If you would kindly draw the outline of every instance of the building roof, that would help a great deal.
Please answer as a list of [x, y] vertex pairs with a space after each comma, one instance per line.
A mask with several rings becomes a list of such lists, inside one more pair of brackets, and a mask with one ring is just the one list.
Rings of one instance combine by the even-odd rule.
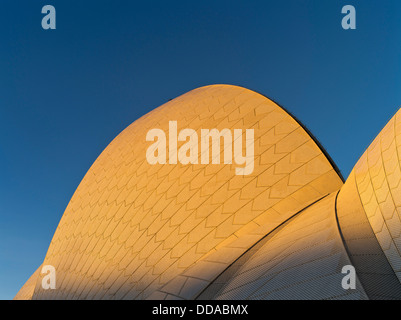
[[[214, 298], [291, 298], [296, 297], [319, 298], [312, 288], [325, 284], [321, 276], [317, 282], [310, 273], [302, 279], [293, 276], [299, 271], [294, 260], [303, 251], [306, 265], [316, 272], [323, 271], [329, 284], [340, 276], [339, 263], [351, 263], [351, 255], [337, 222], [337, 194], [343, 185], [343, 180], [337, 169], [321, 147], [296, 119], [273, 101], [251, 90], [231, 85], [212, 85], [193, 90], [162, 105], [134, 122], [114, 139], [93, 164], [78, 187], [66, 209], [52, 240], [43, 264], [55, 266], [57, 274], [57, 290], [44, 290], [41, 286], [41, 276], [39, 272], [31, 299], [194, 299], [203, 297]], [[169, 133], [169, 121], [177, 121], [178, 131], [190, 127], [201, 137], [201, 129], [254, 130], [254, 169], [250, 175], [236, 175], [236, 163], [226, 164], [149, 164], [145, 154], [151, 143], [145, 139], [148, 131], [157, 128]], [[246, 289], [254, 283], [275, 277], [276, 272], [287, 278], [286, 289], [280, 292], [271, 282], [255, 291]], [[369, 298], [362, 283], [358, 281], [358, 292], [352, 295], [344, 293], [348, 298]], [[331, 290], [330, 285], [320, 298], [339, 297], [338, 288]], [[306, 284], [310, 291], [296, 285], [296, 281]], [[391, 260], [394, 246], [385, 255]], [[245, 154], [247, 144], [243, 142], [241, 151]], [[378, 238], [383, 249], [385, 241]], [[219, 147], [223, 154], [224, 143]], [[323, 270], [330, 262], [332, 267]], [[251, 271], [258, 265], [258, 272]], [[276, 266], [272, 261], [281, 261]]]

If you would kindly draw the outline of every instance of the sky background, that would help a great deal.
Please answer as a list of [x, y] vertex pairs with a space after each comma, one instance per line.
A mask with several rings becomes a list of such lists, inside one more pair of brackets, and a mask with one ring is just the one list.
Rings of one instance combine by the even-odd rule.
[[[401, 1], [300, 0], [254, 1], [115, 1], [1, 0], [0, 17], [0, 299], [12, 299], [19, 289], [42, 262], [59, 221], [72, 195], [92, 163], [113, 138], [136, 119], [169, 100], [200, 86], [219, 83], [239, 85], [259, 92], [273, 99], [297, 117], [318, 139], [336, 163], [345, 178], [364, 151], [401, 104]], [[341, 28], [342, 7], [349, 4], [354, 5], [357, 13], [357, 29], [345, 31]], [[56, 6], [57, 30], [43, 30], [41, 8], [47, 4]]]

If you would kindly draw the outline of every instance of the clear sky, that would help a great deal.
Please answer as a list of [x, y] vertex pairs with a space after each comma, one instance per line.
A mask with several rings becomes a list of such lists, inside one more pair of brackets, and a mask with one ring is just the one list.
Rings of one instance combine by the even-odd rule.
[[[151, 1], [1, 0], [0, 17], [0, 299], [11, 299], [43, 260], [56, 227], [74, 191], [93, 162], [114, 137], [136, 119], [165, 102], [199, 86], [220, 83], [240, 85], [264, 94], [282, 105], [306, 125], [322, 144], [346, 177], [365, 149], [401, 105], [401, 1], [397, 0], [316, 0], [236, 1], [232, 0], [172, 1]], [[344, 31], [341, 26], [342, 6], [355, 5], [357, 17], [357, 29]], [[56, 30], [43, 30], [41, 8], [49, 3], [56, 8]]]

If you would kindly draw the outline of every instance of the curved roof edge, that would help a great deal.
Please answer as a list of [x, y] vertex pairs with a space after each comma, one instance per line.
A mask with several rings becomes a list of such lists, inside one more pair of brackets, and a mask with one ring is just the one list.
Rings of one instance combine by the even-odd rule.
[[[300, 125], [316, 144], [325, 156], [335, 171], [339, 176], [344, 184], [345, 180], [340, 170], [334, 161], [318, 139], [315, 136], [299, 119], [279, 103], [275, 100], [260, 92], [252, 89], [250, 89], [240, 85], [226, 84], [217, 83], [215, 84], [201, 86], [193, 90], [200, 89], [206, 87], [218, 85], [223, 85], [241, 88], [247, 90], [254, 92], [272, 101], [284, 111]], [[181, 96], [180, 94], [178, 97]]]

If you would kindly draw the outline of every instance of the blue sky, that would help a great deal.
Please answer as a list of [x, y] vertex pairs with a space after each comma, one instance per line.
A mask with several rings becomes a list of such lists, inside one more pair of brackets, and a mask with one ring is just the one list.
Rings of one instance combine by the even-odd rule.
[[[11, 299], [43, 260], [56, 227], [73, 193], [91, 164], [114, 137], [136, 119], [165, 102], [199, 86], [218, 83], [236, 84], [260, 92], [278, 102], [303, 122], [319, 140], [346, 177], [362, 153], [401, 104], [401, 2], [397, 0], [377, 1], [325, 0], [235, 1], [207, 0], [197, 1], [116, 1], [3, 0], [0, 21], [0, 299]], [[44, 31], [41, 27], [41, 7], [49, 3], [56, 8], [57, 29]], [[342, 6], [354, 4], [357, 14], [357, 29], [345, 31], [341, 28]]]

